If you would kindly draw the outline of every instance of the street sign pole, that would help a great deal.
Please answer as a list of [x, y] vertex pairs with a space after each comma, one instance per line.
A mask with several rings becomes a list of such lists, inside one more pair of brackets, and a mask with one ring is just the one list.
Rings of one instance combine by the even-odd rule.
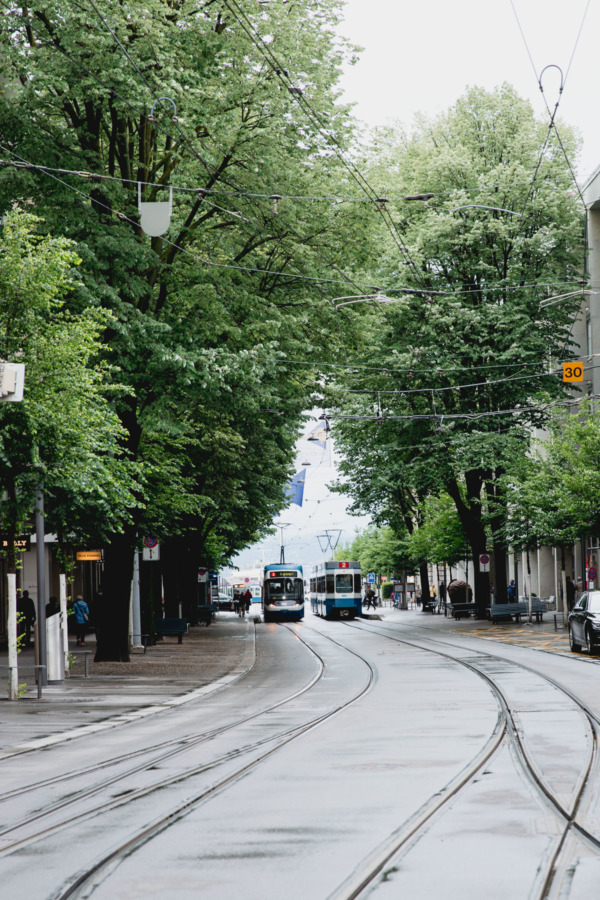
[[46, 629], [45, 597], [46, 593], [45, 564], [45, 540], [44, 517], [44, 499], [42, 489], [38, 486], [36, 498], [36, 551], [37, 573], [37, 591], [36, 626], [37, 636], [36, 649], [37, 662], [42, 668], [38, 672], [39, 683], [43, 686], [47, 686], [47, 652]]

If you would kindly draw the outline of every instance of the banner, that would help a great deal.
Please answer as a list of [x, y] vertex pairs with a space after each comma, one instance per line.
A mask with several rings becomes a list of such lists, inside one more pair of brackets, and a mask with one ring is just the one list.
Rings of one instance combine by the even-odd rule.
[[302, 507], [303, 501], [303, 496], [306, 470], [302, 469], [301, 471], [295, 474], [291, 481], [290, 481], [286, 490], [286, 495], [292, 504], [294, 503]]

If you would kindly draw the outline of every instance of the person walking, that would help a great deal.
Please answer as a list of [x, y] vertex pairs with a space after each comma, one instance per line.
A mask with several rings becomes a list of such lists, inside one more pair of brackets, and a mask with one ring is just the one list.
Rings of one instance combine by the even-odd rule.
[[33, 599], [29, 596], [29, 592], [25, 589], [20, 597], [17, 598], [17, 612], [23, 616], [24, 636], [24, 646], [28, 648], [31, 644], [31, 632], [34, 626], [36, 619], [36, 611]]
[[75, 620], [75, 629], [77, 646], [84, 646], [87, 627], [87, 623], [89, 619], [89, 608], [81, 595], [78, 595], [73, 605], [73, 612]]
[[245, 604], [245, 610], [247, 614], [249, 612], [252, 601], [252, 594], [249, 588], [245, 592], [242, 599]]
[[512, 579], [509, 584], [507, 590], [507, 594], [508, 602], [510, 603], [515, 601], [515, 594], [516, 588], [514, 579]]

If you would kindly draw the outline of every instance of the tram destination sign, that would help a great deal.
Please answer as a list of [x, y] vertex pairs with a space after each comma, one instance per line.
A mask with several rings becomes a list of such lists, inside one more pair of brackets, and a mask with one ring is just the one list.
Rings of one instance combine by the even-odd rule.
[[273, 578], [284, 577], [292, 577], [292, 578], [297, 576], [297, 570], [280, 570], [278, 571], [269, 571], [269, 577]]

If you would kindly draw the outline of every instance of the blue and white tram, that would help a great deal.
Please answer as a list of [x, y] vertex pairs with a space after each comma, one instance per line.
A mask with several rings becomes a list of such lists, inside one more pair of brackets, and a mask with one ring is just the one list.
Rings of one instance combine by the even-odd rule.
[[361, 574], [359, 561], [330, 561], [321, 564], [314, 569], [310, 582], [311, 607], [313, 612], [324, 617], [347, 617], [352, 618], [362, 613]]
[[277, 619], [296, 620], [304, 618], [304, 589], [303, 570], [301, 565], [277, 564], [265, 565], [262, 589], [262, 600], [265, 623]]

